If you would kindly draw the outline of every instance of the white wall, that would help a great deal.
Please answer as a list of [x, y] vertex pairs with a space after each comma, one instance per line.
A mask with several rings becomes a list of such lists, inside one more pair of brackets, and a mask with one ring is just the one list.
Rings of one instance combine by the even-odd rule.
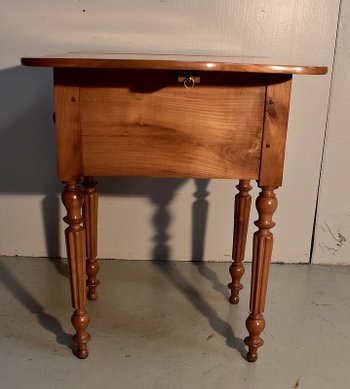
[[326, 146], [321, 181], [320, 199], [316, 227], [314, 256], [313, 261], [317, 263], [336, 264], [350, 264], [350, 194], [349, 189], [350, 167], [350, 42], [350, 0], [343, 0], [337, 40], [333, 82], [332, 84]]
[[[55, 167], [54, 130], [51, 118], [53, 107], [51, 70], [18, 67], [20, 57], [40, 55], [71, 50], [156, 51], [258, 56], [260, 62], [332, 66], [332, 61], [338, 12], [339, 0], [147, 0], [55, 1], [51, 0], [11, 1], [1, 0], [0, 5], [0, 101], [0, 253], [7, 255], [47, 256], [64, 255], [63, 235], [62, 208], [59, 203], [60, 184], [56, 182]], [[206, 260], [229, 260], [231, 248], [233, 196], [235, 191], [233, 182], [225, 181], [102, 179], [99, 188], [102, 194], [100, 204], [100, 257], [146, 259], [158, 256], [182, 260], [202, 257]], [[325, 76], [296, 76], [293, 87], [284, 187], [278, 193], [280, 206], [275, 218], [277, 225], [275, 231], [276, 241], [273, 260], [288, 262], [308, 262], [309, 257], [327, 107], [330, 75]], [[194, 221], [196, 233], [192, 239], [192, 211], [197, 184], [201, 195], [207, 191], [208, 215], [205, 219], [206, 200], [197, 203]]]

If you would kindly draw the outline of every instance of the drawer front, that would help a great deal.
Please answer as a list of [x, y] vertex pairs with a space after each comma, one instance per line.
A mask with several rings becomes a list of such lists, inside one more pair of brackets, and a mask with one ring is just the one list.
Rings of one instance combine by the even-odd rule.
[[[260, 156], [265, 93], [265, 77], [253, 74], [231, 73], [213, 73], [207, 72], [192, 74], [167, 71], [94, 70], [81, 70], [80, 81], [80, 108], [82, 169], [84, 175], [109, 176], [193, 177], [200, 178], [258, 178]], [[182, 79], [193, 75], [198, 82], [191, 88], [185, 88]]]

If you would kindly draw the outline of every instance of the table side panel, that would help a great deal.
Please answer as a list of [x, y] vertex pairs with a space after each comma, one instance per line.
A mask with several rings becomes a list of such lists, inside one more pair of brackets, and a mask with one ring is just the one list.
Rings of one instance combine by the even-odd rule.
[[285, 152], [290, 102], [292, 75], [276, 75], [268, 75], [264, 121], [263, 140], [261, 155], [261, 162], [259, 180], [259, 186], [271, 186], [278, 187], [282, 185], [284, 166]]
[[77, 80], [77, 74], [74, 70], [68, 69], [55, 69], [54, 73], [55, 87], [55, 112], [56, 134], [56, 146], [58, 177], [61, 181], [74, 181], [79, 179], [82, 174], [82, 156], [81, 143], [80, 120], [80, 89]]
[[200, 78], [200, 83], [188, 89], [178, 82], [178, 77], [190, 75], [184, 72], [160, 71], [126, 71], [98, 70], [83, 70], [81, 74], [80, 104], [81, 114], [81, 131], [83, 175], [182, 177], [209, 178], [238, 178], [257, 179], [259, 174], [260, 157], [266, 83], [266, 77], [262, 75], [215, 73], [203, 73], [190, 74]]

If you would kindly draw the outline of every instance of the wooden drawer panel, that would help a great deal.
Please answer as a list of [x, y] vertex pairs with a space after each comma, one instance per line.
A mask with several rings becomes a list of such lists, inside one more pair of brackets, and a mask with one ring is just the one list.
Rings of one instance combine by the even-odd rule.
[[[169, 71], [111, 71], [85, 70], [81, 76], [80, 101], [83, 175], [98, 175], [218, 178], [258, 178], [265, 91], [265, 77], [256, 75], [213, 73], [196, 73], [195, 76], [200, 77], [200, 83], [187, 90], [177, 78], [187, 74]], [[94, 79], [98, 80], [100, 87], [96, 89]]]

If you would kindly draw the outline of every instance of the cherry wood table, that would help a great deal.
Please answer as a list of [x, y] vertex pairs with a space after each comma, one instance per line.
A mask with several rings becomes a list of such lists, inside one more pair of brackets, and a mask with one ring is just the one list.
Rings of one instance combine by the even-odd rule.
[[263, 316], [273, 241], [271, 230], [275, 224], [271, 219], [278, 205], [274, 190], [281, 186], [282, 181], [292, 75], [319, 75], [327, 73], [326, 67], [243, 64], [241, 59], [225, 57], [100, 53], [69, 53], [38, 58], [22, 58], [22, 65], [54, 67], [55, 113], [58, 169], [58, 177], [65, 185], [61, 198], [68, 214], [64, 219], [68, 226], [65, 233], [69, 263], [71, 295], [73, 308], [72, 323], [76, 331], [73, 339], [77, 346], [76, 354], [80, 359], [88, 356], [87, 342], [91, 339], [88, 331], [89, 317], [86, 309], [87, 299], [96, 300], [98, 264], [97, 259], [97, 197], [95, 176], [123, 176], [239, 179], [235, 201], [233, 246], [230, 270], [232, 281], [228, 286], [231, 291], [230, 303], [237, 304], [242, 286], [240, 281], [244, 271], [243, 263], [251, 202], [250, 180], [256, 180], [261, 191], [256, 201], [258, 219], [255, 223], [258, 229], [254, 234], [251, 281], [250, 314], [246, 322], [249, 335], [244, 339], [248, 348], [247, 361], [257, 360], [257, 349], [264, 343], [260, 336], [266, 324]]

